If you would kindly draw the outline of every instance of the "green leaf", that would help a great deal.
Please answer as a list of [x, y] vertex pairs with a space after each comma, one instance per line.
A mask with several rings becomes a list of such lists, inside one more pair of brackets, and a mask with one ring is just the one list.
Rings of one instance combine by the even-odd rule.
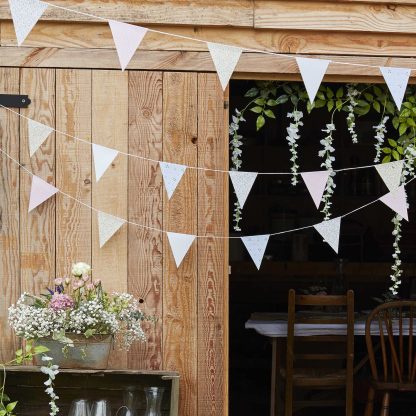
[[410, 116], [411, 113], [410, 110], [405, 108], [406, 109], [403, 109], [400, 113], [400, 117], [406, 118]]
[[253, 102], [256, 104], [260, 106], [263, 106], [264, 105], [266, 101], [265, 98], [258, 98]]
[[334, 100], [330, 100], [327, 103], [327, 107], [329, 113], [333, 108], [334, 106]]
[[416, 125], [415, 121], [411, 118], [408, 118], [407, 121], [407, 125], [411, 127], [415, 127]]
[[84, 334], [86, 338], [88, 338], [92, 336], [96, 333], [96, 330], [94, 329], [88, 329]]
[[261, 115], [257, 117], [256, 124], [257, 131], [261, 129], [264, 126], [265, 122], [265, 118]]
[[336, 96], [337, 98], [341, 98], [343, 95], [344, 94], [343, 87], [339, 87], [337, 91], [336, 92]]
[[325, 96], [323, 92], [319, 91], [318, 91], [316, 95], [320, 100], [325, 100]]
[[366, 114], [370, 111], [370, 107], [371, 108], [369, 104], [365, 104], [367, 105], [364, 107], [355, 107], [354, 112], [361, 116], [365, 115]]
[[403, 155], [404, 154], [404, 150], [403, 147], [399, 146], [398, 145], [396, 149], [399, 153], [399, 154]]
[[272, 118], [276, 119], [274, 118], [276, 118], [272, 110], [268, 109], [264, 111], [264, 113], [267, 117]]
[[23, 351], [22, 349], [17, 349], [19, 350], [16, 350], [15, 354], [18, 358], [19, 357], [23, 355]]
[[308, 113], [310, 114], [313, 109], [315, 106], [315, 104], [310, 102], [311, 101], [307, 101], [307, 107], [306, 105]]
[[383, 149], [382, 147], [382, 152], [386, 154], [390, 154], [392, 150], [390, 149], [392, 148], [385, 147]]
[[298, 97], [294, 95], [291, 95], [290, 98], [291, 101], [294, 106], [298, 106], [297, 105], [299, 101]]
[[342, 108], [342, 102], [339, 98], [336, 102], [336, 108], [339, 112]]
[[267, 101], [267, 105], [270, 106], [276, 106], [277, 104], [276, 100], [272, 99], [270, 99]]
[[395, 150], [393, 150], [392, 153], [394, 159], [396, 160], [400, 160], [400, 156], [398, 152]]
[[275, 100], [276, 102], [276, 104], [283, 104], [287, 102], [288, 100], [288, 96], [286, 95], [282, 95], [280, 96]]
[[365, 91], [364, 96], [368, 102], [372, 103], [374, 100], [374, 96], [370, 93], [366, 92]]
[[0, 410], [0, 416], [6, 416], [7, 414], [6, 410]]
[[16, 406], [18, 402], [16, 401], [14, 402], [10, 402], [12, 403], [7, 404], [6, 409], [7, 412], [12, 412]]
[[290, 94], [294, 93], [293, 92], [292, 88], [288, 85], [283, 85], [282, 87], [285, 93], [290, 95]]
[[386, 108], [387, 112], [393, 115], [394, 113], [395, 115], [396, 109], [394, 105], [391, 101], [388, 101], [386, 104]]
[[249, 89], [245, 94], [245, 97], [254, 97], [258, 95], [259, 91], [257, 88], [253, 88]]
[[414, 108], [413, 107], [412, 103], [408, 102], [404, 102], [402, 105], [407, 108], [410, 109]]
[[383, 93], [381, 89], [377, 86], [374, 85], [373, 88], [373, 90], [377, 97], [381, 97]]
[[325, 106], [326, 105], [326, 101], [325, 100], [317, 99], [316, 99], [314, 103], [316, 108], [321, 108]]
[[391, 157], [392, 156], [388, 155], [386, 156], [382, 159], [382, 163], [387, 163], [391, 161]]
[[332, 90], [328, 87], [326, 88], [326, 92], [328, 99], [332, 99], [334, 96], [334, 94]]
[[388, 144], [389, 142], [390, 146], [395, 147], [397, 147], [397, 143], [396, 141], [392, 139], [388, 139]]
[[357, 105], [361, 107], [366, 107], [368, 104], [368, 102], [364, 100], [360, 99], [358, 100], [357, 101]]
[[394, 128], [397, 129], [398, 129], [399, 125], [399, 119], [397, 116], [393, 118], [392, 123]]
[[251, 111], [255, 113], [261, 113], [263, 110], [263, 108], [259, 106], [254, 106], [256, 107], [250, 108], [250, 112]]
[[373, 101], [373, 107], [376, 112], [380, 113], [381, 109], [380, 104], [378, 101]]
[[401, 123], [399, 127], [399, 134], [400, 136], [404, 134], [406, 131], [408, 127], [407, 123]]
[[37, 354], [41, 354], [49, 351], [49, 348], [45, 347], [46, 346], [39, 345], [34, 348], [34, 353]]

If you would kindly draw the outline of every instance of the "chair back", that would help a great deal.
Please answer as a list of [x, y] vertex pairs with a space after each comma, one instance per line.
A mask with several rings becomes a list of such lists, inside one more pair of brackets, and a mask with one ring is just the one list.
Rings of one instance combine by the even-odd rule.
[[[416, 301], [405, 300], [399, 301], [388, 302], [377, 307], [371, 312], [366, 321], [366, 341], [372, 375], [373, 379], [380, 382], [394, 382], [402, 384], [409, 384], [415, 383], [416, 375], [416, 354], [414, 340], [415, 332], [414, 325], [415, 321]], [[375, 354], [377, 349], [381, 349], [381, 359], [376, 360]]]

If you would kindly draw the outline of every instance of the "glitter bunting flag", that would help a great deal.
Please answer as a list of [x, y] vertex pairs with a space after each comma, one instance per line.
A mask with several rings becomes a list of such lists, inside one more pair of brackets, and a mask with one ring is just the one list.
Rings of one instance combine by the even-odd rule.
[[98, 182], [99, 180], [117, 156], [119, 152], [113, 149], [99, 145], [93, 144], [92, 146], [94, 163], [96, 180]]
[[183, 165], [165, 162], [159, 162], [160, 167], [162, 174], [165, 187], [169, 199], [171, 198], [182, 177], [186, 170], [188, 166]]
[[386, 194], [379, 199], [381, 201], [407, 221], [408, 221], [407, 197], [406, 192], [404, 185], [393, 191]]
[[99, 235], [99, 240], [100, 248], [102, 248], [107, 242], [122, 226], [126, 221], [120, 218], [107, 214], [103, 212], [97, 212], [98, 223]]
[[380, 70], [388, 87], [396, 105], [400, 111], [403, 99], [407, 86], [410, 75], [411, 70], [406, 68], [386, 67], [380, 67]]
[[250, 255], [257, 268], [259, 270], [264, 256], [264, 254], [270, 237], [270, 234], [265, 235], [256, 235], [252, 236], [240, 237]]
[[54, 129], [48, 126], [30, 119], [28, 121], [29, 151], [31, 158], [38, 148], [43, 144], [46, 139], [54, 130]]
[[196, 237], [195, 235], [184, 234], [171, 232], [167, 232], [167, 235], [169, 242], [175, 261], [177, 267], [179, 267], [182, 261], [186, 255], [189, 249]]
[[403, 160], [393, 162], [375, 165], [377, 171], [383, 180], [390, 192], [396, 189], [400, 186], [401, 177], [404, 164], [404, 160]]
[[233, 185], [240, 207], [243, 208], [245, 202], [252, 187], [257, 176], [256, 172], [233, 171], [229, 171], [229, 175]]
[[314, 225], [314, 227], [321, 235], [324, 239], [324, 241], [330, 245], [336, 253], [338, 253], [340, 232], [341, 218], [342, 217], [338, 217], [333, 219], [321, 222], [321, 223]]

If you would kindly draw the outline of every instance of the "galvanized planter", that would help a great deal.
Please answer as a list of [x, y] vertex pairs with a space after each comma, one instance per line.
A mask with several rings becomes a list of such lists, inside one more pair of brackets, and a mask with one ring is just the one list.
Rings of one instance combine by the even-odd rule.
[[[87, 338], [83, 335], [71, 334], [66, 334], [66, 336], [74, 341], [74, 347], [70, 347], [64, 348], [64, 344], [51, 338], [43, 338], [37, 341], [37, 345], [43, 345], [49, 349], [48, 355], [52, 357], [55, 363], [61, 368], [97, 369], [106, 369], [113, 341], [113, 335], [97, 335]], [[36, 355], [35, 359], [36, 365], [42, 365], [41, 357]]]

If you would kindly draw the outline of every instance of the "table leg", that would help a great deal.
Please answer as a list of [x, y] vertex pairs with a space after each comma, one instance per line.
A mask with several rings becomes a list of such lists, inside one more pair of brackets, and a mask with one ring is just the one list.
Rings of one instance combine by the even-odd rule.
[[272, 348], [271, 383], [271, 396], [270, 403], [271, 401], [270, 410], [270, 416], [279, 416], [279, 379], [280, 357], [281, 347], [280, 338], [272, 338]]

